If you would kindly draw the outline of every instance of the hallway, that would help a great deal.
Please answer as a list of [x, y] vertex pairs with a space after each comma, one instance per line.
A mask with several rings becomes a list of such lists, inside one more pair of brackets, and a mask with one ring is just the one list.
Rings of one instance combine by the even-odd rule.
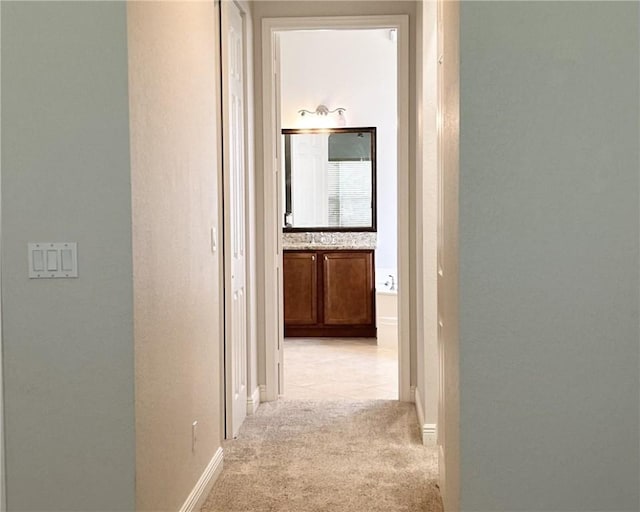
[[315, 401], [281, 400], [262, 404], [256, 414], [245, 421], [237, 439], [224, 442], [225, 457], [224, 468], [203, 507], [201, 512], [356, 512], [411, 511], [438, 512], [442, 510], [437, 481], [437, 449], [421, 445], [414, 404], [382, 400], [352, 401]]

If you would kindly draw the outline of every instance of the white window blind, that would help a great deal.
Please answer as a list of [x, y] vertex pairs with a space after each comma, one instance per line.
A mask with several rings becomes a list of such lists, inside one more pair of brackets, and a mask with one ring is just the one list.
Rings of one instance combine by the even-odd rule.
[[329, 161], [328, 166], [328, 189], [329, 211], [329, 225], [333, 226], [366, 227], [372, 224], [371, 198], [371, 161]]

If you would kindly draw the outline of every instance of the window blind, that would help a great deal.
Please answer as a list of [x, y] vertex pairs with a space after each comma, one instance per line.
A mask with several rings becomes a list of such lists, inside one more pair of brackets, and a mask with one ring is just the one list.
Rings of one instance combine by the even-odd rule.
[[370, 226], [372, 221], [371, 202], [371, 161], [334, 161], [328, 163], [328, 190], [329, 212], [329, 225], [340, 227], [344, 226], [363, 227]]

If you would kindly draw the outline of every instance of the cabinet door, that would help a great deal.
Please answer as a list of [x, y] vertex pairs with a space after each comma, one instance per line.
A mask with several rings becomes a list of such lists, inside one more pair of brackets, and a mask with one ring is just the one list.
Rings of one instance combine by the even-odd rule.
[[283, 256], [284, 269], [283, 273], [284, 289], [284, 317], [285, 325], [314, 325], [318, 323], [317, 304], [318, 297], [317, 262], [317, 255], [312, 252], [287, 252]]
[[354, 252], [342, 251], [324, 253], [323, 258], [323, 291], [324, 325], [374, 325], [374, 308], [373, 253], [369, 251]]

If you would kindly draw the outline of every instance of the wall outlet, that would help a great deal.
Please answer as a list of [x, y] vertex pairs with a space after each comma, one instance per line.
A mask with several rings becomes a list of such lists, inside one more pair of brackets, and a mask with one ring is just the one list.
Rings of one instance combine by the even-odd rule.
[[197, 440], [197, 430], [198, 422], [197, 420], [192, 423], [192, 452], [195, 453]]

